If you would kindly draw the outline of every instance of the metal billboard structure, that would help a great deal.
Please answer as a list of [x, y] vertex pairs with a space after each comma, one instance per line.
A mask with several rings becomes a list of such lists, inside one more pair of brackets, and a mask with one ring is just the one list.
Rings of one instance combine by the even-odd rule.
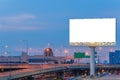
[[69, 42], [70, 46], [88, 46], [90, 49], [90, 76], [95, 76], [95, 53], [94, 55], [95, 51], [95, 48], [98, 46], [115, 46], [116, 44], [116, 18], [93, 18], [91, 19], [70, 19], [69, 22]]

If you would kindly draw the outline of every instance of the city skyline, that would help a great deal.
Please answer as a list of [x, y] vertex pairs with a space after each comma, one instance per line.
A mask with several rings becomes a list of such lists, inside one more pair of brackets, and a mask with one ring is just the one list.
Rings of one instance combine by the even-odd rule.
[[[120, 10], [119, 11], [120, 4], [119, 6], [120, 1], [118, 0], [110, 0], [112, 1], [106, 0], [107, 1], [101, 0], [97, 0], [99, 1], [94, 0], [90, 1], [86, 0], [87, 1], [75, 0], [77, 1], [68, 0], [64, 1], [64, 0], [57, 1], [53, 0], [52, 1], [46, 0], [32, 1], [34, 0], [1, 0], [0, 3], [0, 12], [1, 10], [0, 17], [0, 45], [2, 48], [7, 45], [8, 47], [7, 51], [8, 50], [12, 52], [10, 53], [13, 55], [17, 55], [19, 54], [21, 49], [20, 48], [22, 47], [26, 49], [27, 44], [30, 46], [28, 47], [34, 50], [32, 51], [40, 51], [42, 52], [45, 47], [49, 47], [49, 46], [53, 47], [54, 51], [58, 49], [57, 53], [67, 48], [68, 49], [70, 48], [71, 54], [73, 54], [73, 50], [77, 48], [76, 47], [71, 49], [70, 47], [69, 44], [69, 19], [76, 18], [116, 18], [117, 22], [116, 30], [117, 36], [116, 34], [117, 40], [117, 45], [116, 49], [120, 49], [119, 47], [120, 45], [120, 36], [119, 38], [120, 32], [120, 23], [119, 25], [120, 19], [120, 14], [119, 16]], [[79, 50], [84, 51], [89, 50], [88, 48], [79, 48]], [[111, 49], [111, 48], [112, 47], [108, 48]], [[65, 53], [63, 52], [62, 52], [63, 54]], [[26, 39], [26, 43], [25, 41]], [[18, 54], [17, 52], [18, 50]]]

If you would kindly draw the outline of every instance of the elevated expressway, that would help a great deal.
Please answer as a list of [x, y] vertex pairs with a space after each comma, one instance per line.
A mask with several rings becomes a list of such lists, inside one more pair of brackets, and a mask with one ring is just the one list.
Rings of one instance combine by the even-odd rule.
[[[32, 76], [40, 74], [49, 73], [47, 72], [52, 72], [63, 71], [67, 69], [89, 69], [90, 67], [90, 65], [88, 64], [14, 64], [10, 65], [0, 65], [0, 69], [1, 69], [5, 68], [3, 69], [12, 68], [10, 69], [15, 68], [24, 68], [22, 69], [13, 71], [5, 72], [1, 72], [0, 75], [0, 80], [6, 80], [19, 78], [23, 77]], [[113, 69], [111, 68], [117, 68], [115, 69], [119, 68], [120, 70], [120, 65], [106, 65], [98, 64], [100, 65], [96, 65], [97, 70], [98, 69], [105, 68]]]

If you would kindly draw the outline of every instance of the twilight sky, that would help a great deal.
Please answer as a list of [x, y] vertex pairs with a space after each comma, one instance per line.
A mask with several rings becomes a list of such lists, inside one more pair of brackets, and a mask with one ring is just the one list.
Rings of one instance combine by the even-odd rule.
[[[120, 36], [119, 38], [120, 32], [120, 0], [0, 0], [0, 44], [1, 50], [5, 45], [8, 46], [8, 50], [11, 50], [12, 53], [10, 54], [18, 55], [13, 51], [20, 49], [21, 47], [25, 48], [25, 46], [27, 43], [27, 41], [32, 51], [33, 48], [35, 52], [37, 48], [41, 48], [39, 50], [44, 47], [51, 46], [55, 48], [58, 47], [59, 49], [62, 45], [63, 47], [64, 48], [69, 47], [69, 19], [74, 18], [104, 18], [102, 17], [109, 18], [116, 18], [117, 20], [117, 44], [119, 47], [120, 43]], [[61, 50], [57, 49], [59, 50], [58, 52]], [[5, 50], [4, 48], [3, 51]]]

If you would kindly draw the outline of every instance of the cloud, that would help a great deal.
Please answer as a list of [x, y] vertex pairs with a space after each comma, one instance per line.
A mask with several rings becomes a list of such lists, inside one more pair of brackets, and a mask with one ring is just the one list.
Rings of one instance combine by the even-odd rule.
[[27, 31], [36, 30], [40, 30], [44, 28], [42, 27], [40, 27], [37, 23], [36, 17], [37, 18], [35, 15], [27, 14], [19, 14], [21, 15], [8, 16], [0, 17], [0, 31], [17, 31], [15, 30], [20, 31]]
[[0, 19], [6, 22], [20, 22], [25, 21], [31, 19], [35, 19], [36, 17], [36, 16], [28, 14], [19, 14], [21, 15], [8, 16], [3, 17]]
[[0, 25], [0, 31], [30, 31], [43, 29], [43, 28], [36, 26], [10, 26], [4, 25]]

